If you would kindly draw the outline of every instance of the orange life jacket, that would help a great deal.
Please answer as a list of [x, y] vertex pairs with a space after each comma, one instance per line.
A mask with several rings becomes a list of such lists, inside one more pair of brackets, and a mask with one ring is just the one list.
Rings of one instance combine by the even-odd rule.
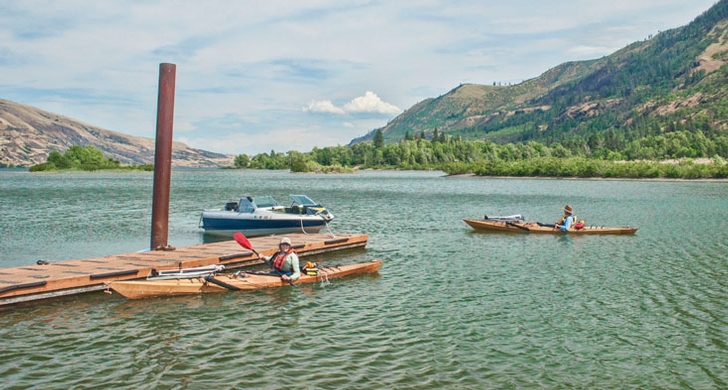
[[287, 252], [280, 251], [275, 254], [272, 259], [271, 264], [275, 269], [281, 272], [283, 272], [283, 266], [285, 263], [286, 257], [290, 254], [295, 252], [294, 248], [290, 248]]

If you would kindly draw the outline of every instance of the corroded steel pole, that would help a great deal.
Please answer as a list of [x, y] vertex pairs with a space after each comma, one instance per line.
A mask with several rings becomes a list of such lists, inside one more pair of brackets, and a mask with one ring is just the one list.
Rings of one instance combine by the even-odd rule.
[[161, 63], [159, 73], [158, 102], [154, 173], [153, 196], [152, 215], [151, 250], [173, 250], [174, 248], [168, 245], [169, 198], [170, 198], [171, 167], [173, 132], [174, 97], [175, 91], [176, 64]]

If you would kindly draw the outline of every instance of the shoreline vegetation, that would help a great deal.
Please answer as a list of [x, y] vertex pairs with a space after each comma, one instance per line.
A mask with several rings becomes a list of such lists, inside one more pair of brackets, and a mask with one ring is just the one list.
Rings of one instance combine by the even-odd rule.
[[[719, 156], [717, 161], [710, 159], [691, 159], [648, 161], [611, 161], [589, 160], [575, 158], [567, 159], [548, 158], [523, 160], [511, 162], [495, 161], [485, 161], [469, 164], [452, 163], [438, 168], [418, 169], [414, 170], [439, 170], [450, 176], [464, 176], [510, 178], [598, 179], [635, 179], [680, 180], [728, 180], [728, 166]], [[366, 167], [358, 166], [345, 168], [340, 166], [326, 167], [320, 166], [309, 170], [291, 171], [295, 173], [354, 173], [359, 170], [367, 169], [372, 170], [411, 170], [392, 166]], [[243, 169], [233, 167], [227, 169]]]
[[444, 166], [442, 170], [449, 175], [470, 174], [477, 176], [526, 177], [574, 178], [657, 179], [683, 179], [687, 180], [704, 179], [728, 179], [728, 166], [721, 157], [717, 156], [713, 159], [702, 159], [698, 161], [691, 159], [652, 161], [625, 161], [591, 160], [583, 158], [569, 158], [565, 159], [547, 158], [540, 158], [507, 162], [501, 161], [485, 161], [469, 164], [452, 163]]
[[83, 147], [78, 145], [73, 145], [63, 154], [57, 151], [50, 152], [46, 162], [40, 164], [34, 165], [29, 168], [29, 172], [71, 172], [75, 171], [82, 172], [97, 171], [101, 170], [108, 171], [153, 171], [155, 167], [151, 164], [145, 164], [139, 165], [135, 164], [123, 165], [118, 161], [110, 158], [105, 158], [102, 152], [98, 149], [92, 146]]
[[429, 170], [439, 170], [449, 175], [470, 175], [490, 177], [598, 178], [647, 179], [728, 179], [728, 165], [725, 160], [728, 150], [728, 138], [722, 137], [715, 141], [700, 143], [686, 137], [692, 143], [674, 142], [653, 142], [648, 146], [633, 144], [621, 151], [612, 150], [603, 146], [573, 141], [564, 145], [557, 142], [547, 145], [531, 141], [526, 143], [501, 145], [486, 141], [465, 141], [435, 132], [432, 139], [426, 139], [423, 133], [420, 138], [403, 140], [399, 142], [385, 145], [382, 139], [375, 136], [374, 141], [359, 143], [347, 146], [316, 148], [307, 153], [291, 151], [286, 154], [273, 151], [252, 157], [242, 154], [235, 158], [233, 169], [287, 169], [299, 173], [352, 173], [360, 169]]
[[[569, 149], [557, 143], [548, 146], [534, 142], [500, 145], [487, 141], [464, 141], [446, 136], [430, 140], [422, 138], [384, 145], [382, 141], [366, 142], [345, 146], [315, 148], [310, 152], [262, 153], [252, 157], [242, 154], [236, 157], [233, 165], [221, 169], [252, 169], [289, 170], [295, 173], [353, 173], [362, 169], [419, 170], [439, 170], [450, 176], [465, 175], [488, 177], [559, 178], [704, 180], [709, 179], [728, 179], [728, 165], [718, 152], [709, 158], [684, 148], [678, 149], [683, 152], [668, 154], [669, 150], [663, 152], [660, 159], [624, 159], [626, 152], [611, 152], [594, 155], [584, 156], [583, 148]], [[154, 165], [121, 165], [118, 161], [104, 157], [102, 152], [92, 146], [73, 145], [63, 155], [56, 151], [51, 152], [46, 162], [30, 167], [30, 172], [121, 170], [154, 171]], [[656, 154], [654, 150], [646, 154]]]

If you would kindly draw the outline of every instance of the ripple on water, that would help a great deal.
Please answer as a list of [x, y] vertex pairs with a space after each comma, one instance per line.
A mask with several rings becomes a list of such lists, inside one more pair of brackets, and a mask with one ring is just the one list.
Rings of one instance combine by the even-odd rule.
[[[332, 231], [370, 234], [366, 249], [316, 256], [314, 261], [333, 264], [381, 258], [385, 261], [379, 275], [358, 276], [304, 287], [129, 301], [102, 293], [21, 307], [0, 313], [0, 377], [14, 388], [82, 388], [99, 387], [139, 389], [224, 387], [235, 388], [728, 388], [725, 360], [728, 323], [725, 306], [728, 289], [725, 184], [610, 181], [443, 178], [438, 173], [370, 172], [354, 175], [311, 175], [227, 170], [175, 173], [170, 224], [174, 246], [197, 244], [203, 239], [196, 228], [201, 207], [216, 207], [246, 188], [284, 199], [294, 186], [331, 208], [336, 215]], [[0, 220], [5, 234], [8, 221], [14, 221], [15, 231], [0, 241], [2, 258], [30, 265], [40, 256], [86, 257], [135, 251], [148, 244], [149, 177], [122, 176], [92, 177], [65, 193], [70, 178], [47, 177], [51, 183], [0, 183], [3, 198], [21, 213]], [[569, 202], [588, 223], [641, 228], [634, 236], [575, 237], [477, 233], [461, 221], [487, 214], [523, 213], [530, 219], [549, 221]], [[12, 190], [31, 187], [34, 194], [58, 189], [46, 203]], [[108, 204], [120, 206], [113, 228], [107, 227]], [[56, 215], [59, 225], [36, 217], [43, 213]], [[35, 218], [25, 226], [24, 217]]]

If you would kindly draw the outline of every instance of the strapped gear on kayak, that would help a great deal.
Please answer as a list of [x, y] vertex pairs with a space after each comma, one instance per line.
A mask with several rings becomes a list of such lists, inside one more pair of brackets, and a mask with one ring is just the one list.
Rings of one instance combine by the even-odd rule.
[[304, 266], [300, 268], [305, 274], [310, 276], [314, 276], [318, 275], [318, 271], [317, 264], [314, 262], [306, 262]]

